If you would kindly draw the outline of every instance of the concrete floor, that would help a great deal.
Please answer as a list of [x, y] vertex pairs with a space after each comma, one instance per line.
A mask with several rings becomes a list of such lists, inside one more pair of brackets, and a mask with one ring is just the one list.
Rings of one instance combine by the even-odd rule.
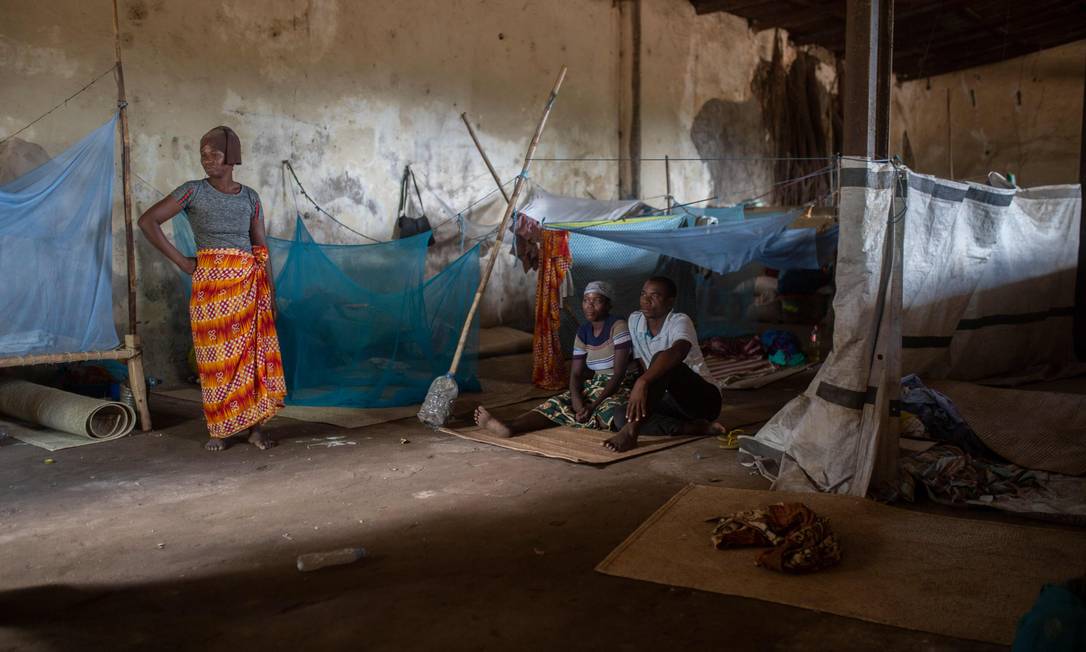
[[[51, 453], [8, 439], [0, 447], [0, 650], [495, 649], [569, 649], [988, 650], [995, 646], [934, 636], [775, 604], [650, 584], [596, 574], [592, 568], [678, 489], [690, 482], [763, 489], [767, 483], [735, 464], [735, 455], [707, 439], [602, 468], [528, 456], [428, 431], [412, 419], [353, 431], [277, 418], [270, 426], [281, 445], [265, 453], [243, 444], [217, 455], [200, 449], [205, 436], [198, 405], [157, 396], [152, 403], [157, 430], [113, 442]], [[370, 556], [357, 564], [302, 574], [294, 568], [298, 554], [361, 545]], [[346, 436], [343, 445], [328, 447], [328, 436]]]

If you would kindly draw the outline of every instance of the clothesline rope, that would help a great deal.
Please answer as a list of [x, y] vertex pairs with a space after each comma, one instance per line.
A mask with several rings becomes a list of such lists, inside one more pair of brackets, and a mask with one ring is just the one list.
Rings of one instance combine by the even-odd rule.
[[0, 142], [2, 144], [24, 132], [38, 122], [54, 112], [85, 91], [108, 74], [115, 70], [117, 64], [113, 64], [109, 68], [71, 95], [17, 131], [3, 138]]
[[768, 157], [746, 156], [720, 157], [640, 157], [636, 158], [628, 157], [549, 157], [535, 158], [534, 161], [565, 162], [628, 162], [632, 161], [649, 162], [707, 162], [730, 161], [764, 161], [768, 162], [787, 161], [826, 161], [849, 160], [866, 161], [880, 163], [889, 162], [893, 159], [877, 159], [864, 157], [840, 155], [828, 155], [830, 156], [806, 157]]

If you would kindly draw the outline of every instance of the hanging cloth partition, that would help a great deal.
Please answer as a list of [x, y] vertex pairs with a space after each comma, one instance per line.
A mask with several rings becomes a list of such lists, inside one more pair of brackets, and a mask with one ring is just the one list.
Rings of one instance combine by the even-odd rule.
[[0, 357], [111, 350], [120, 345], [112, 315], [111, 224], [116, 116], [63, 153], [0, 188], [0, 315]]

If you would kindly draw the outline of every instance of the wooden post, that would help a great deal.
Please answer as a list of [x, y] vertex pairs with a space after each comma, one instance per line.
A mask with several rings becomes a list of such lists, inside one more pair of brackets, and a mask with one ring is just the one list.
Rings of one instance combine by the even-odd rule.
[[949, 179], [953, 180], [954, 178], [953, 139], [952, 141], [951, 91], [949, 87], [946, 90], [946, 126], [948, 157]]
[[[892, 28], [892, 0], [847, 0], [845, 93], [843, 155], [871, 159], [880, 154], [888, 154], [890, 82], [889, 77], [892, 67], [892, 36], [883, 32]], [[898, 420], [895, 408], [900, 391], [901, 287], [903, 224], [899, 220], [885, 231], [881, 274], [883, 278], [877, 303], [882, 306], [875, 347], [870, 365], [868, 382], [878, 388], [871, 414], [874, 421], [860, 429], [869, 436], [874, 436], [872, 472], [867, 488], [874, 492], [896, 486], [898, 450]], [[875, 215], [873, 219], [884, 220], [894, 213], [892, 202], [888, 215]]]
[[667, 214], [670, 215], [672, 210], [672, 193], [670, 171], [669, 160], [669, 156], [666, 154], [664, 158], [665, 166], [666, 201], [667, 207]]
[[128, 289], [128, 334], [134, 335], [138, 334], [136, 299], [136, 273], [134, 251], [134, 237], [132, 221], [131, 173], [130, 162], [130, 138], [127, 113], [127, 104], [121, 52], [121, 43], [119, 27], [119, 13], [117, 0], [113, 0], [113, 20], [116, 68], [122, 147], [122, 176], [125, 234]]
[[879, 31], [877, 40], [878, 46], [878, 53], [876, 101], [875, 157], [881, 159], [887, 159], [890, 155], [890, 121], [892, 65], [894, 13], [894, 0], [879, 0], [878, 19]]
[[641, 0], [633, 0], [633, 15], [632, 48], [631, 57], [632, 63], [631, 94], [632, 106], [629, 144], [630, 172], [630, 199], [638, 199], [641, 195], [641, 151], [642, 147], [641, 118]]
[[132, 215], [131, 170], [130, 153], [131, 143], [128, 123], [126, 94], [121, 52], [118, 1], [113, 0], [113, 22], [118, 100], [120, 119], [122, 154], [122, 176], [127, 286], [128, 327], [125, 339], [126, 347], [136, 352], [127, 361], [130, 388], [136, 403], [141, 430], [146, 432], [152, 428], [142, 361], [142, 352], [138, 336], [135, 251]]
[[[1086, 209], [1080, 208], [1080, 220], [1078, 261], [1076, 273], [1076, 283], [1073, 326], [1073, 335], [1076, 358], [1081, 361], [1086, 361]], [[1080, 166], [1079, 170], [1080, 188], [1086, 187], [1086, 83], [1083, 88], [1082, 128], [1080, 134]]]
[[875, 152], [876, 124], [878, 43], [879, 22], [878, 17], [878, 5], [882, 0], [847, 0], [845, 60], [846, 64], [845, 83], [843, 155], [872, 158]]

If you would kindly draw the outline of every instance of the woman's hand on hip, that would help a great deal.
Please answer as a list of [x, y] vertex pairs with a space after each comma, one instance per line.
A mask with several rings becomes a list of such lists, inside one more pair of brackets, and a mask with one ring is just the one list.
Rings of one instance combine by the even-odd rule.
[[197, 258], [186, 257], [184, 259], [184, 263], [179, 265], [180, 269], [190, 276], [193, 274], [196, 269], [197, 263]]

